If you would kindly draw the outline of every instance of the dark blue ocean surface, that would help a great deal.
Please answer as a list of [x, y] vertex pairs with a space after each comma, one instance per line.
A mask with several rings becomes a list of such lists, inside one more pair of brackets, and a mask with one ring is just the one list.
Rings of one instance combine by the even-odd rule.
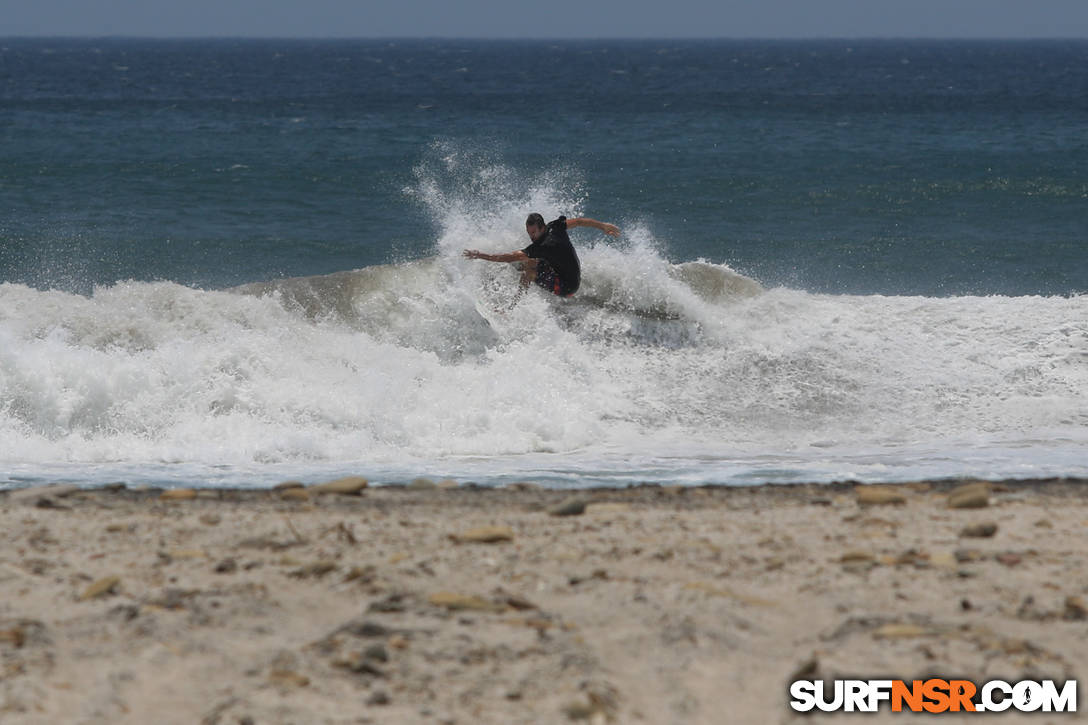
[[[1088, 42], [822, 41], [818, 42], [636, 41], [570, 42], [6, 39], [0, 47], [0, 280], [81, 292], [122, 279], [167, 280], [207, 288], [357, 268], [433, 255], [439, 222], [419, 197], [419, 169], [445, 147], [505, 169], [527, 187], [538, 173], [568, 185], [586, 215], [650, 229], [666, 259], [723, 262], [765, 284], [831, 293], [1062, 295], [1088, 290]], [[510, 241], [520, 246], [522, 232], [514, 225]]]
[[[200, 41], [0, 39], [0, 487], [63, 480], [94, 484], [116, 481], [257, 486], [358, 474], [390, 484], [423, 475], [492, 484], [529, 480], [560, 486], [857, 480], [895, 481], [958, 476], [997, 477], [1088, 476], [1088, 42], [705, 42]], [[529, 211], [590, 216], [620, 225], [621, 239], [576, 228], [583, 284], [573, 299], [554, 299], [536, 289], [514, 304], [516, 271], [463, 258], [464, 247], [506, 252], [527, 244], [523, 223]]]

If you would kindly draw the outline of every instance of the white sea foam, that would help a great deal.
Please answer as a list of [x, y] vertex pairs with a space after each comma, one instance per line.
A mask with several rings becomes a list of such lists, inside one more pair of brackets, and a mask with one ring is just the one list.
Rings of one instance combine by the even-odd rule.
[[[879, 479], [969, 473], [1012, 475], [1088, 473], [1088, 298], [904, 298], [820, 296], [782, 289], [709, 301], [658, 260], [663, 271], [648, 270], [641, 255], [598, 246], [585, 249], [586, 274], [614, 275], [603, 294], [574, 303], [532, 294], [492, 327], [475, 311], [475, 273], [439, 259], [342, 275], [349, 283], [321, 290], [326, 278], [266, 285], [258, 294], [200, 291], [168, 283], [122, 283], [85, 297], [0, 284], [0, 460], [15, 477], [58, 475], [54, 467], [79, 463], [105, 467], [62, 473], [75, 478], [144, 475], [170, 478], [170, 463], [182, 477], [233, 469], [236, 483], [269, 481], [289, 469], [349, 468], [391, 478], [435, 471], [488, 481], [535, 475], [558, 483], [570, 479], [626, 483], [641, 480], [723, 481], [864, 476]], [[300, 305], [301, 287], [314, 293]]]
[[497, 305], [513, 296], [517, 282], [512, 268], [463, 259], [462, 247], [507, 251], [523, 246], [525, 212], [583, 214], [587, 200], [562, 196], [554, 183], [526, 184], [476, 159], [463, 170], [455, 153], [441, 163], [462, 177], [453, 186], [425, 168], [417, 192], [432, 208], [442, 230], [432, 258], [326, 276], [259, 283], [228, 291], [203, 291], [165, 282], [122, 282], [87, 297], [0, 283], [0, 484], [61, 478], [87, 482], [115, 480], [266, 485], [290, 475], [315, 478], [353, 470], [387, 482], [430, 473], [489, 483], [530, 478], [555, 485], [865, 479], [898, 480], [919, 476], [1088, 475], [1088, 298], [951, 298], [830, 296], [763, 287], [723, 265], [702, 261], [671, 264], [649, 230], [629, 223], [620, 242], [583, 229], [572, 232], [583, 261], [584, 286], [575, 298], [560, 301], [535, 290], [508, 313], [480, 315], [478, 304]]

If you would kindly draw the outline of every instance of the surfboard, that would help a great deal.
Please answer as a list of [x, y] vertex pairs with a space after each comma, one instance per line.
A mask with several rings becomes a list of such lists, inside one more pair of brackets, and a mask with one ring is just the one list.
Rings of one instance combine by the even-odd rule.
[[497, 273], [504, 270], [490, 271], [483, 276], [482, 284], [474, 296], [474, 303], [477, 313], [493, 328], [497, 330], [504, 326], [511, 302], [518, 293], [517, 287], [510, 288], [509, 279], [504, 279], [502, 275]]
[[477, 297], [474, 301], [475, 308], [477, 312], [483, 320], [493, 327], [501, 321], [502, 312], [498, 309], [494, 307], [487, 301]]

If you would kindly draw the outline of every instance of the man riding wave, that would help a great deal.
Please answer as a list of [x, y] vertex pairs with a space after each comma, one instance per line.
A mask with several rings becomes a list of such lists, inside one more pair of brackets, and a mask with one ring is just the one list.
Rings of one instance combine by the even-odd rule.
[[583, 217], [567, 219], [564, 215], [546, 224], [541, 213], [528, 214], [526, 222], [526, 231], [532, 243], [521, 250], [504, 254], [489, 254], [474, 250], [464, 250], [465, 258], [504, 263], [520, 263], [522, 268], [519, 296], [532, 284], [536, 284], [551, 293], [561, 297], [568, 297], [574, 294], [580, 286], [581, 274], [578, 257], [567, 233], [568, 229], [579, 227], [592, 227], [612, 236], [619, 236], [620, 230], [614, 225]]

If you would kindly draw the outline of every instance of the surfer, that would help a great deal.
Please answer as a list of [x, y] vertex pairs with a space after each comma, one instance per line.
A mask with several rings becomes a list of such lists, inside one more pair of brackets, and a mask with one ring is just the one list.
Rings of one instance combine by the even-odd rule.
[[580, 266], [577, 254], [567, 234], [568, 229], [579, 227], [592, 227], [612, 236], [619, 236], [620, 230], [615, 225], [581, 217], [567, 219], [564, 215], [546, 224], [542, 215], [537, 212], [527, 215], [526, 230], [532, 243], [521, 250], [503, 254], [490, 254], [474, 250], [463, 250], [465, 258], [504, 263], [520, 263], [522, 271], [518, 298], [534, 283], [551, 293], [561, 297], [569, 297], [579, 289], [581, 279]]

